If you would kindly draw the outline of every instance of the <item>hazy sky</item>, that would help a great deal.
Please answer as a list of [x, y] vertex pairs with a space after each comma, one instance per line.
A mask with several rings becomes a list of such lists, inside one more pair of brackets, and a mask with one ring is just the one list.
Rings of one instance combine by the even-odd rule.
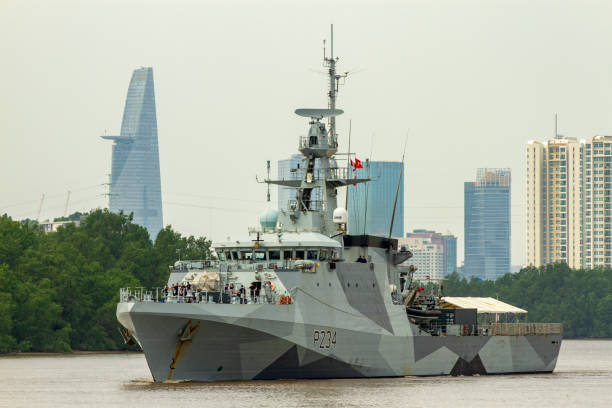
[[405, 134], [409, 131], [406, 172], [405, 229], [424, 228], [450, 231], [459, 236], [459, 261], [463, 259], [463, 181], [474, 179], [477, 167], [508, 167], [512, 169], [512, 264], [524, 263], [524, 151], [527, 140], [552, 138], [554, 112], [559, 114], [559, 133], [580, 138], [612, 133], [612, 45], [612, 1], [400, 1], [394, 2], [318, 1], [14, 1], [0, 0], [0, 211], [16, 218], [36, 217], [42, 193], [47, 194], [40, 219], [63, 215], [67, 190], [73, 191], [68, 213], [107, 205], [103, 195], [111, 163], [111, 143], [98, 137], [106, 132], [118, 135], [131, 71], [141, 66], [154, 67], [158, 121], [164, 221], [182, 233], [211, 236], [214, 241], [245, 234], [247, 226], [257, 226], [257, 215], [277, 202], [265, 203], [266, 186], [255, 183], [255, 175], [265, 176], [265, 161], [285, 158], [297, 151], [298, 136], [306, 133], [307, 123], [292, 113], [296, 107], [326, 107], [325, 76], [312, 71], [321, 70], [322, 40], [329, 36], [329, 23], [335, 23], [335, 53], [340, 56], [340, 70], [360, 70], [341, 88], [338, 106], [346, 111], [338, 120], [341, 148], [346, 149], [349, 118], [353, 124], [352, 149], [361, 159], [400, 160]]

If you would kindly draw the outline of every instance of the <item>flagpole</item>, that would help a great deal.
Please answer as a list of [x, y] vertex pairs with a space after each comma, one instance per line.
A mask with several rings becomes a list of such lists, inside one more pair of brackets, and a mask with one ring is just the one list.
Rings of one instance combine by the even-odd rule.
[[[348, 171], [350, 167], [350, 154], [351, 136], [352, 124], [352, 120], [349, 120], [349, 133], [348, 146], [347, 167], [347, 179], [349, 175]], [[348, 213], [348, 209], [349, 189], [349, 184], [347, 184], [346, 188], [345, 209]]]

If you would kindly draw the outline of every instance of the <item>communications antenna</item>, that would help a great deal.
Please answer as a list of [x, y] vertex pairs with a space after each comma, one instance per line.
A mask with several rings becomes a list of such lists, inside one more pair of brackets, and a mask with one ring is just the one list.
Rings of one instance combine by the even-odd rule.
[[108, 204], [109, 209], [110, 207], [110, 200], [112, 196], [116, 196], [119, 195], [111, 192], [111, 188], [113, 184], [111, 181], [112, 179], [112, 175], [111, 174], [107, 174], [109, 180], [107, 183], [103, 183], [100, 185], [105, 186], [109, 187], [106, 193], [102, 193], [101, 196], [109, 197], [108, 198], [109, 202]]
[[67, 217], [69, 201], [71, 193], [72, 192], [68, 191], [65, 205], [64, 217]]
[[[404, 169], [405, 152], [407, 141], [408, 136], [406, 136], [402, 158], [402, 163], [399, 176], [396, 192], [393, 208], [392, 216], [390, 226], [389, 234], [388, 239], [390, 240], [392, 235], [394, 220], [396, 209], [397, 201], [398, 197]], [[391, 248], [391, 244], [387, 249], [389, 251]]]
[[43, 205], [45, 197], [45, 195], [43, 192], [41, 199], [37, 215], [36, 219], [37, 223], [39, 220]]
[[[268, 184], [267, 187], [267, 202], [269, 202], [271, 201], [270, 196], [270, 184]], [[270, 178], [270, 160], [267, 160], [267, 174], [269, 180]]]
[[[323, 41], [324, 49], [324, 66], [329, 68], [329, 79], [328, 104], [328, 108], [332, 111], [336, 109], [336, 100], [339, 89], [340, 81], [341, 79], [345, 79], [349, 73], [348, 71], [343, 74], [336, 74], [336, 64], [339, 60], [339, 57], [334, 57], [333, 48], [334, 43], [333, 32], [333, 24], [331, 24], [330, 53], [329, 59], [326, 54], [325, 44], [325, 40]], [[329, 125], [330, 140], [331, 144], [335, 144], [337, 147], [337, 142], [336, 123], [335, 116], [330, 116], [328, 121]]]

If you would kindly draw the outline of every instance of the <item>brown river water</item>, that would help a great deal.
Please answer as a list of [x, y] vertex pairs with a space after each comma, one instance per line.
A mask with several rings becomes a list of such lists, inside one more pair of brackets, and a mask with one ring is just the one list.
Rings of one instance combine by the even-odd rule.
[[0, 357], [0, 407], [125, 407], [129, 408], [188, 407], [405, 407], [576, 407], [612, 407], [612, 340], [567, 340], [563, 342], [556, 370], [551, 374], [460, 377], [416, 377], [372, 379], [251, 381], [215, 383], [153, 383], [143, 355], [139, 353], [5, 356]]

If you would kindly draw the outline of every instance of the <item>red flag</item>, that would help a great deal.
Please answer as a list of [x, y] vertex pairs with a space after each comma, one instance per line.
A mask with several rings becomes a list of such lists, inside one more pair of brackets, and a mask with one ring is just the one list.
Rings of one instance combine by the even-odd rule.
[[350, 166], [354, 166], [354, 163], [352, 159], [350, 159]]
[[363, 167], [360, 160], [357, 158], [355, 158], [355, 162], [354, 165], [355, 169], [362, 168], [363, 168]]

